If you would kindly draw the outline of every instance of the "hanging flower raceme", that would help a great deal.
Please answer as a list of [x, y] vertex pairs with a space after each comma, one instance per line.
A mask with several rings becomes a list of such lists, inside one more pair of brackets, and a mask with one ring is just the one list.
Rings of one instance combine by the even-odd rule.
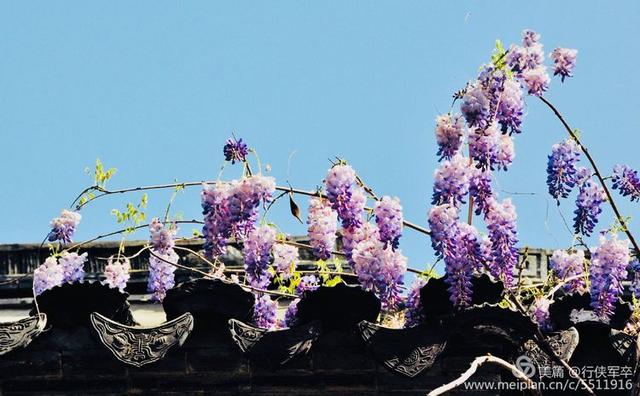
[[542, 65], [535, 68], [524, 71], [522, 75], [524, 83], [527, 87], [529, 95], [541, 96], [548, 89], [550, 81], [547, 71], [546, 66]]
[[496, 118], [503, 133], [520, 133], [524, 110], [524, 103], [522, 97], [522, 91], [520, 83], [517, 81], [512, 79], [505, 81], [501, 97], [497, 107]]
[[625, 165], [615, 165], [612, 180], [612, 188], [619, 191], [622, 196], [629, 196], [631, 201], [640, 201], [640, 178], [637, 171]]
[[496, 107], [501, 100], [502, 95], [504, 88], [504, 84], [507, 79], [507, 77], [502, 69], [497, 69], [493, 64], [482, 65], [478, 78], [478, 83], [482, 88], [486, 98], [489, 100], [490, 106], [489, 105], [490, 114], [496, 114]]
[[540, 329], [544, 331], [548, 331], [552, 330], [550, 319], [549, 307], [552, 301], [545, 297], [537, 297], [534, 302], [531, 309], [531, 315], [532, 319], [536, 322]]
[[449, 203], [456, 206], [466, 202], [465, 196], [469, 193], [469, 181], [472, 174], [472, 169], [468, 159], [457, 154], [453, 159], [444, 161], [434, 174], [434, 183], [432, 200], [432, 204], [436, 204]]
[[379, 228], [368, 222], [366, 222], [357, 227], [344, 228], [341, 230], [342, 240], [342, 249], [346, 257], [349, 264], [353, 265], [352, 256], [352, 252], [356, 245], [365, 240], [380, 240]]
[[300, 299], [293, 299], [295, 300], [291, 301], [285, 312], [284, 319], [284, 326], [280, 326], [283, 327], [292, 327], [296, 325], [297, 323], [297, 304], [299, 303]]
[[253, 317], [253, 321], [255, 325], [261, 328], [270, 329], [274, 327], [276, 323], [277, 302], [272, 300], [267, 294], [260, 294], [262, 295], [256, 296]]
[[72, 242], [72, 238], [81, 219], [81, 215], [77, 212], [67, 210], [63, 210], [60, 217], [55, 218], [50, 222], [51, 228], [48, 238], [49, 241], [59, 241], [63, 243], [68, 243]]
[[79, 282], [83, 281], [85, 276], [84, 265], [87, 260], [87, 254], [86, 252], [80, 255], [74, 252], [72, 253], [64, 252], [58, 261], [59, 265], [62, 267], [63, 273], [63, 282], [71, 282], [69, 283]]
[[316, 290], [319, 286], [319, 280], [315, 275], [311, 274], [312, 275], [306, 275], [301, 277], [300, 281], [296, 287], [296, 291], [298, 295], [302, 295], [306, 291], [311, 291]]
[[482, 129], [486, 128], [489, 123], [490, 113], [490, 103], [480, 85], [476, 85], [468, 88], [462, 99], [460, 109], [469, 127]]
[[283, 243], [275, 243], [272, 249], [273, 259], [274, 257], [273, 264], [277, 271], [282, 277], [284, 279], [288, 279], [296, 268], [299, 258], [299, 251], [297, 247]]
[[228, 211], [232, 228], [232, 235], [238, 239], [244, 239], [255, 227], [256, 220], [260, 203], [265, 204], [270, 202], [275, 189], [275, 179], [272, 177], [257, 175], [252, 176], [233, 181], [228, 199]]
[[476, 161], [476, 166], [482, 169], [493, 169], [496, 159], [500, 133], [497, 124], [493, 123], [484, 129], [474, 128], [469, 131], [469, 152], [472, 159]]
[[325, 185], [327, 192], [327, 196], [342, 222], [343, 227], [347, 228], [352, 227], [357, 227], [361, 224], [366, 202], [366, 197], [363, 189], [356, 185], [356, 172], [348, 165], [344, 164], [340, 164], [332, 167], [328, 172], [325, 178]]
[[494, 195], [492, 185], [493, 176], [490, 170], [484, 170], [476, 168], [473, 168], [469, 186], [469, 193], [474, 198], [473, 202], [475, 207], [475, 214], [478, 215], [487, 211], [489, 207], [489, 203], [494, 199]]
[[175, 286], [175, 282], [174, 273], [176, 269], [176, 266], [171, 264], [177, 264], [179, 260], [179, 257], [172, 248], [163, 253], [152, 249], [149, 261], [149, 275], [148, 279], [147, 290], [152, 293], [152, 299], [162, 303], [167, 291]]
[[633, 275], [632, 282], [630, 288], [632, 292], [636, 299], [640, 299], [640, 262], [636, 259], [629, 265], [629, 269]]
[[591, 179], [587, 179], [580, 187], [579, 193], [576, 200], [576, 207], [574, 221], [574, 232], [588, 236], [593, 233], [595, 226], [598, 222], [598, 218], [602, 210], [601, 205], [606, 199], [606, 195], [602, 187]]
[[489, 233], [489, 237], [492, 244], [492, 259], [490, 263], [490, 271], [493, 276], [503, 281], [506, 287], [511, 287], [513, 278], [513, 274], [518, 258], [518, 251], [516, 245], [518, 241], [516, 223], [517, 217], [515, 208], [510, 199], [504, 199], [501, 204], [494, 200], [491, 205], [485, 216], [485, 220]]
[[514, 160], [515, 156], [515, 149], [513, 139], [512, 137], [506, 134], [504, 134], [499, 137], [494, 161], [495, 169], [507, 171], [509, 166], [511, 165]]
[[541, 67], [544, 60], [544, 53], [542, 44], [540, 42], [540, 35], [530, 30], [525, 30], [522, 35], [523, 37], [522, 44], [523, 46], [512, 45], [507, 55], [506, 60], [512, 71], [516, 73], [516, 76], [521, 77], [524, 72], [533, 70]]
[[436, 119], [435, 135], [438, 146], [438, 152], [439, 160], [446, 159], [451, 159], [459, 150], [462, 144], [464, 131], [464, 121], [460, 115], [453, 115], [449, 113], [438, 116]]
[[394, 197], [383, 196], [375, 205], [374, 211], [380, 239], [383, 243], [385, 247], [389, 245], [394, 249], [398, 248], [400, 235], [402, 235], [403, 219], [402, 207], [398, 198]]
[[312, 248], [314, 255], [317, 259], [325, 260], [329, 259], [335, 247], [338, 215], [332, 208], [330, 202], [325, 199], [317, 197], [312, 197], [309, 202], [309, 210], [307, 222], [308, 228], [309, 243]]
[[204, 246], [205, 254], [210, 257], [217, 257], [225, 253], [228, 239], [231, 235], [232, 230], [232, 226], [229, 205], [229, 197], [231, 189], [231, 185], [227, 183], [218, 182], [211, 186], [203, 185], [201, 197], [204, 219], [203, 234], [205, 241]]
[[434, 206], [430, 209], [428, 216], [428, 222], [430, 227], [432, 246], [438, 258], [443, 258], [447, 248], [447, 244], [456, 230], [455, 226], [458, 221], [459, 216], [458, 212], [458, 208], [450, 204], [444, 204], [440, 205]]
[[561, 75], [561, 81], [564, 82], [565, 78], [573, 76], [572, 71], [575, 66], [578, 51], [576, 49], [562, 48], [555, 48], [550, 55], [550, 57], [554, 62], [554, 75]]
[[405, 308], [405, 328], [413, 327], [418, 325], [425, 320], [425, 316], [422, 304], [421, 305], [420, 293], [421, 289], [426, 285], [426, 281], [422, 278], [416, 278], [412, 284], [406, 299]]
[[59, 265], [55, 257], [51, 256], [46, 259], [44, 263], [34, 270], [33, 289], [35, 294], [39, 295], [45, 291], [54, 287], [62, 284], [64, 277], [64, 271], [63, 267]]
[[446, 277], [450, 299], [455, 308], [460, 308], [469, 307], [472, 297], [472, 278], [474, 270], [482, 266], [482, 260], [480, 247], [478, 239], [477, 232], [474, 227], [468, 224], [458, 222], [454, 227], [455, 229], [446, 245], [449, 247], [445, 250], [444, 258]]
[[270, 252], [275, 241], [276, 233], [275, 229], [265, 225], [252, 230], [247, 237], [244, 243], [243, 253], [244, 257], [244, 268], [246, 272], [246, 276], [249, 284], [254, 287], [264, 289], [270, 284], [270, 274], [268, 270], [269, 264]]
[[592, 250], [591, 255], [590, 277], [591, 285], [591, 305], [596, 315], [607, 323], [614, 311], [614, 306], [617, 299], [622, 293], [623, 289], [622, 282], [627, 278], [627, 268], [630, 260], [629, 253], [629, 240], [619, 240], [615, 236], [610, 239], [600, 238], [600, 246]]
[[118, 288], [123, 293], [130, 278], [130, 262], [128, 258], [124, 257], [114, 260], [114, 257], [109, 257], [107, 266], [105, 268], [105, 272], [106, 280], [102, 283], [107, 285], [111, 288]]
[[400, 250], [393, 250], [391, 246], [384, 247], [383, 243], [378, 240], [368, 239], [357, 244], [352, 252], [352, 258], [354, 269], [360, 283], [365, 289], [374, 291], [381, 301], [384, 309], [389, 309], [391, 310], [396, 309], [401, 297], [401, 292], [400, 287], [403, 283], [404, 277], [406, 270], [406, 257], [401, 254]]
[[553, 145], [551, 154], [548, 156], [547, 171], [547, 182], [549, 194], [555, 199], [566, 198], [572, 189], [576, 185], [576, 181], [577, 164], [580, 158], [580, 150], [576, 142], [572, 139], [568, 139], [564, 141]]
[[229, 138], [223, 148], [223, 152], [226, 161], [230, 161], [234, 165], [236, 161], [239, 162], [245, 162], [248, 154], [248, 146], [244, 143], [242, 138], [236, 140], [235, 138]]
[[149, 225], [150, 237], [150, 242], [154, 250], [159, 253], [166, 253], [168, 250], [173, 249], [174, 245], [175, 245], [174, 238], [177, 232], [177, 228], [173, 227], [168, 227], [157, 218], [154, 218]]
[[565, 281], [571, 278], [579, 277], [564, 284], [564, 290], [571, 293], [580, 291], [585, 287], [584, 272], [584, 252], [580, 250], [570, 253], [564, 250], [555, 250], [552, 255], [550, 262], [551, 269], [553, 269], [560, 281]]

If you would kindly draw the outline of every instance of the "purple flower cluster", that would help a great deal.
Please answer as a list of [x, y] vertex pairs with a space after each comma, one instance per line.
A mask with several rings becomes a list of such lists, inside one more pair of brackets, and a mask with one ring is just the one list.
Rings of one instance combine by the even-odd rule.
[[629, 269], [633, 275], [632, 282], [630, 288], [632, 292], [636, 299], [640, 299], [640, 263], [637, 259], [629, 264]]
[[243, 253], [244, 257], [244, 268], [246, 272], [246, 276], [249, 284], [254, 287], [262, 289], [266, 288], [270, 282], [270, 274], [268, 270], [269, 264], [270, 252], [272, 247], [275, 242], [276, 233], [275, 229], [265, 225], [252, 230], [247, 237], [244, 243]]
[[426, 281], [422, 278], [416, 278], [412, 284], [406, 299], [405, 322], [405, 327], [407, 328], [416, 326], [425, 320], [425, 316], [421, 302], [420, 296], [420, 292], [426, 283]]
[[476, 85], [468, 88], [462, 99], [462, 103], [460, 109], [469, 127], [483, 129], [487, 127], [490, 117], [490, 102], [485, 95], [481, 85]]
[[577, 164], [580, 158], [580, 150], [576, 142], [572, 138], [565, 141], [553, 144], [551, 153], [548, 157], [547, 170], [547, 182], [549, 194], [555, 199], [566, 198], [577, 182], [576, 178], [577, 174]]
[[270, 202], [275, 188], [275, 180], [271, 177], [257, 175], [227, 183], [218, 182], [212, 186], [204, 185], [201, 195], [204, 219], [203, 233], [205, 240], [205, 253], [212, 257], [218, 257], [225, 252], [228, 239], [233, 236], [238, 239], [244, 239], [255, 226], [255, 222], [260, 204]]
[[354, 269], [360, 283], [365, 289], [374, 291], [381, 301], [384, 309], [395, 309], [398, 305], [401, 299], [401, 287], [403, 283], [407, 265], [407, 259], [402, 254], [400, 250], [393, 250], [391, 246], [385, 247], [383, 243], [378, 240], [368, 239], [357, 244], [352, 251], [352, 258]]
[[516, 245], [518, 241], [517, 236], [517, 228], [516, 224], [517, 216], [515, 208], [510, 199], [506, 199], [499, 203], [495, 200], [491, 202], [491, 209], [486, 212], [485, 219], [489, 235], [492, 245], [492, 253], [491, 260], [489, 264], [491, 274], [504, 282], [506, 288], [511, 287], [513, 278], [513, 272], [518, 260], [518, 251]]
[[154, 218], [149, 225], [150, 237], [150, 241], [153, 249], [157, 252], [161, 253], [165, 253], [169, 250], [173, 249], [174, 245], [174, 238], [178, 230], [174, 227], [166, 227], [158, 218]]
[[494, 198], [492, 183], [493, 177], [491, 171], [474, 168], [470, 181], [469, 190], [471, 196], [474, 197], [475, 214], [479, 215], [486, 212], [489, 208], [489, 204]]
[[342, 238], [342, 247], [348, 261], [352, 266], [352, 252], [356, 245], [365, 240], [380, 240], [379, 228], [368, 222], [365, 222], [358, 227], [348, 228], [344, 228], [341, 230]]
[[128, 258], [124, 257], [122, 259], [118, 259], [114, 260], [112, 256], [108, 259], [108, 263], [105, 269], [106, 280], [102, 283], [107, 285], [111, 288], [118, 288], [120, 292], [124, 292], [124, 290], [130, 277], [130, 263]]
[[237, 140], [234, 138], [229, 138], [223, 148], [223, 151], [226, 161], [231, 161], [232, 165], [236, 162], [245, 162], [248, 154], [248, 148], [241, 138]]
[[497, 107], [496, 118], [501, 128], [500, 128], [503, 133], [520, 133], [524, 110], [524, 104], [522, 96], [522, 88], [518, 81], [513, 80], [506, 80], [503, 85], [503, 89], [500, 100]]
[[48, 237], [48, 241], [59, 241], [63, 243], [69, 243], [71, 242], [77, 226], [81, 219], [81, 215], [75, 211], [63, 210], [60, 217], [55, 218], [50, 222], [51, 230]]
[[428, 215], [428, 221], [430, 228], [432, 245], [437, 257], [442, 258], [444, 257], [447, 243], [457, 231], [455, 227], [459, 217], [458, 208], [450, 204], [441, 204], [431, 208]]
[[391, 245], [394, 250], [399, 247], [399, 239], [402, 233], [403, 219], [402, 207], [398, 198], [392, 198], [384, 195], [376, 204], [374, 210], [376, 218], [376, 222], [379, 232], [379, 237], [384, 246]]
[[500, 133], [496, 124], [492, 123], [487, 127], [483, 129], [477, 128], [473, 128], [469, 131], [469, 135], [468, 139], [469, 143], [469, 152], [472, 159], [476, 161], [476, 166], [482, 169], [488, 169], [493, 168], [496, 158]]
[[277, 271], [281, 275], [283, 279], [288, 279], [296, 268], [299, 258], [299, 251], [297, 247], [283, 243], [277, 243], [272, 246], [273, 264]]
[[448, 203], [457, 206], [465, 202], [465, 197], [469, 191], [469, 180], [472, 174], [472, 169], [467, 158], [457, 155], [450, 160], [445, 160], [438, 169], [434, 172], [434, 184], [433, 189], [432, 204], [439, 204]]
[[331, 203], [333, 208], [337, 213], [342, 222], [343, 227], [347, 228], [352, 227], [357, 227], [361, 224], [366, 202], [366, 198], [363, 188], [356, 186], [356, 172], [348, 165], [344, 164], [340, 164], [332, 167], [328, 172], [325, 178], [325, 184], [328, 198]]
[[555, 48], [550, 55], [554, 62], [554, 75], [561, 75], [561, 81], [564, 82], [565, 78], [573, 76], [572, 71], [575, 66], [578, 51], [576, 49], [560, 48]]
[[307, 222], [308, 228], [309, 243], [313, 250], [314, 256], [318, 259], [325, 260], [329, 259], [335, 247], [338, 215], [332, 208], [330, 202], [324, 198], [312, 197], [309, 202], [309, 210]]
[[281, 327], [292, 327], [296, 325], [297, 321], [297, 310], [298, 312], [297, 305], [300, 300], [298, 299], [293, 299], [295, 300], [291, 301], [285, 312], [284, 319], [284, 326]]
[[493, 165], [499, 170], [501, 169], [506, 171], [511, 164], [515, 158], [515, 149], [513, 140], [511, 136], [504, 134], [499, 137]]
[[617, 299], [621, 294], [623, 290], [622, 282], [627, 278], [627, 268], [630, 260], [629, 253], [629, 240], [618, 240], [615, 236], [607, 241], [603, 236], [600, 241], [600, 246], [592, 250], [591, 255], [590, 277], [591, 285], [591, 305], [598, 317], [607, 323], [614, 310], [614, 306]]
[[482, 267], [483, 261], [482, 253], [480, 243], [476, 229], [472, 226], [468, 224], [459, 222], [454, 226], [455, 230], [451, 237], [445, 244], [444, 260], [445, 264], [446, 280], [450, 297], [450, 300], [455, 307], [460, 308], [468, 307], [470, 305], [472, 296], [472, 278], [474, 270]]
[[262, 295], [256, 296], [254, 308], [253, 319], [253, 323], [257, 326], [261, 328], [270, 329], [274, 327], [276, 323], [277, 303], [278, 302], [271, 300], [270, 296], [265, 294], [260, 294]]
[[148, 279], [147, 290], [152, 293], [152, 300], [162, 302], [168, 290], [175, 286], [175, 281], [174, 274], [176, 267], [172, 264], [177, 264], [179, 260], [179, 257], [172, 248], [163, 253], [152, 249], [152, 254], [149, 259], [149, 275]]
[[296, 287], [296, 291], [298, 295], [302, 295], [307, 290], [311, 291], [316, 290], [319, 286], [319, 281], [315, 275], [306, 275], [301, 278], [299, 283]]
[[562, 282], [573, 277], [580, 276], [579, 278], [566, 282], [563, 287], [566, 291], [571, 293], [581, 291], [585, 286], [584, 275], [584, 252], [580, 250], [570, 253], [564, 250], [555, 250], [552, 255], [550, 262], [550, 266], [556, 274], [556, 275]]
[[46, 259], [44, 263], [34, 270], [33, 289], [35, 294], [39, 295], [45, 291], [63, 283], [64, 275], [64, 271], [63, 267], [59, 265], [55, 257], [51, 256]]
[[612, 188], [618, 190], [622, 196], [629, 196], [631, 201], [640, 201], [640, 178], [637, 171], [625, 165], [615, 165], [612, 180]]
[[576, 207], [574, 221], [574, 229], [576, 233], [580, 233], [586, 236], [591, 235], [598, 220], [599, 215], [602, 211], [601, 205], [607, 199], [603, 188], [591, 179], [587, 179], [581, 186], [576, 201]]
[[531, 310], [531, 316], [534, 321], [538, 324], [539, 328], [543, 331], [548, 331], [552, 330], [550, 319], [549, 307], [552, 302], [548, 299], [544, 297], [537, 297], [535, 300]]
[[460, 115], [453, 115], [448, 113], [438, 116], [436, 119], [435, 135], [438, 146], [438, 150], [437, 154], [441, 161], [443, 158], [450, 159], [459, 151], [463, 141], [464, 128], [464, 121]]
[[80, 282], [84, 280], [85, 272], [83, 267], [87, 260], [87, 254], [86, 252], [80, 255], [74, 252], [72, 253], [64, 252], [58, 261], [59, 265], [62, 267], [63, 273], [63, 282], [68, 282], [72, 283], [76, 282]]
[[523, 31], [523, 46], [512, 46], [509, 51], [506, 59], [507, 63], [516, 76], [521, 78], [526, 86], [529, 94], [540, 96], [547, 90], [550, 80], [546, 68], [543, 64], [544, 58], [543, 45], [539, 42], [540, 35], [530, 30]]

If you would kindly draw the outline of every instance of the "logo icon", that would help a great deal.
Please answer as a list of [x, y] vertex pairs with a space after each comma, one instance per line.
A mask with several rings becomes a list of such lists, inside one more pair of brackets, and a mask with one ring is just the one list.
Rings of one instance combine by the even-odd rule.
[[529, 357], [525, 355], [521, 355], [516, 359], [515, 364], [516, 367], [529, 378], [533, 377], [536, 372], [536, 368], [533, 362]]

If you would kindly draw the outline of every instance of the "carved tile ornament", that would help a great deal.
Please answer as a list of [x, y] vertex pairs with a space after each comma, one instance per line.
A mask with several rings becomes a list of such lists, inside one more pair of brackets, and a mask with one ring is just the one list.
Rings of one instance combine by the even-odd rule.
[[367, 321], [363, 321], [358, 324], [360, 335], [374, 355], [375, 360], [380, 362], [391, 371], [407, 377], [414, 377], [426, 369], [432, 366], [446, 346], [446, 339], [440, 330], [435, 327], [422, 325], [406, 329], [395, 329], [384, 327]]
[[194, 319], [190, 313], [186, 313], [175, 319], [155, 327], [134, 327], [120, 324], [94, 312], [90, 315], [91, 322], [101, 341], [114, 355], [117, 359], [124, 363], [138, 367], [155, 362], [163, 358], [169, 349], [176, 345], [181, 346], [193, 329]]
[[30, 344], [32, 340], [41, 334], [47, 322], [47, 315], [41, 312], [40, 314], [13, 322], [4, 323], [0, 323], [0, 355], [3, 355], [13, 350], [25, 347]]
[[305, 354], [309, 352], [314, 342], [318, 337], [320, 333], [320, 327], [318, 322], [298, 326], [283, 330], [271, 331], [253, 326], [247, 324], [238, 320], [229, 319], [229, 328], [232, 338], [243, 353], [250, 354], [255, 357], [260, 357], [264, 360], [271, 366], [278, 366], [283, 365], [297, 356]]
[[[567, 362], [570, 360], [579, 342], [579, 334], [576, 328], [572, 327], [570, 329], [548, 334], [548, 340], [550, 345], [556, 354], [562, 359]], [[525, 342], [523, 346], [523, 352], [532, 359], [536, 366], [551, 366], [554, 362], [551, 356], [550, 356], [539, 347], [535, 341], [530, 339]]]

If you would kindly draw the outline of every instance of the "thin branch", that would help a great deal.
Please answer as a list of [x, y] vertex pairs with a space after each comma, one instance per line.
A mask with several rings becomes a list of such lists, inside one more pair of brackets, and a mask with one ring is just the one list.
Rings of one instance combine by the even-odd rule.
[[489, 355], [481, 356], [473, 360], [469, 368], [458, 378], [429, 392], [427, 396], [437, 396], [448, 392], [460, 386], [470, 379], [473, 374], [475, 374], [479, 367], [486, 363], [492, 363], [501, 366], [510, 370], [517, 379], [526, 383], [527, 387], [533, 394], [540, 395], [540, 392], [536, 389], [536, 385], [530, 378], [514, 365], [500, 358]]
[[568, 124], [556, 107], [545, 98], [540, 96], [540, 100], [548, 106], [553, 112], [563, 125], [571, 137], [578, 145], [585, 155], [591, 165], [594, 172], [605, 192], [608, 201], [618, 221], [634, 247], [636, 256], [640, 258], [640, 248], [634, 237], [628, 228], [626, 220], [621, 214], [616, 204], [602, 174], [597, 166], [595, 161], [588, 150], [588, 148], [582, 143], [577, 135]]

